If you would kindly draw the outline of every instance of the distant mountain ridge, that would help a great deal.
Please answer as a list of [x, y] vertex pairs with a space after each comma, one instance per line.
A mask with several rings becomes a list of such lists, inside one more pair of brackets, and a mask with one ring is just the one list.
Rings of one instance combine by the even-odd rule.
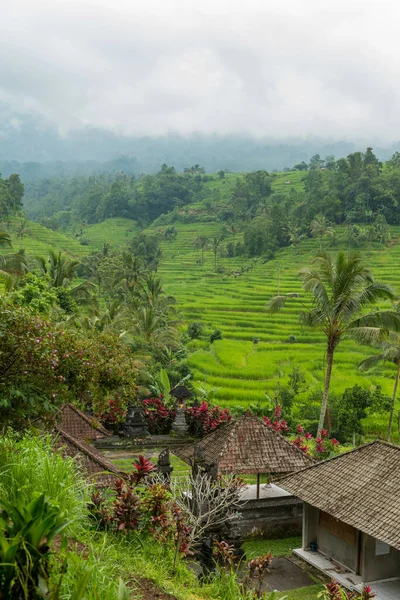
[[[318, 153], [322, 157], [333, 155], [337, 158], [343, 157], [354, 151], [366, 149], [366, 142], [351, 142], [328, 140], [323, 138], [291, 139], [254, 138], [243, 134], [219, 135], [194, 134], [185, 136], [172, 133], [160, 137], [125, 136], [104, 130], [89, 128], [72, 131], [66, 135], [61, 135], [55, 127], [41, 121], [37, 116], [13, 115], [0, 108], [0, 172], [5, 178], [17, 171], [23, 180], [27, 181], [56, 176], [90, 175], [97, 173], [111, 173], [123, 171], [127, 173], [156, 173], [163, 163], [174, 166], [178, 171], [194, 164], [200, 164], [208, 172], [216, 172], [221, 169], [236, 172], [261, 169], [282, 171]], [[371, 142], [377, 156], [382, 160], [387, 160], [400, 147], [400, 143], [394, 143], [385, 147], [377, 147]]]

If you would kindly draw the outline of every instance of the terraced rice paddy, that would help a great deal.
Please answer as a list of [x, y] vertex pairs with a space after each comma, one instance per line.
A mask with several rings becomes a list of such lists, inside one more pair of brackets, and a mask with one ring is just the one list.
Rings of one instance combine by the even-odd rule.
[[[291, 247], [279, 252], [274, 260], [267, 262], [242, 258], [218, 258], [218, 265], [224, 272], [214, 272], [214, 256], [210, 250], [204, 251], [204, 264], [201, 264], [201, 252], [195, 249], [194, 240], [199, 236], [213, 237], [221, 232], [222, 224], [215, 222], [208, 223], [176, 224], [178, 235], [174, 241], [162, 241], [163, 257], [159, 272], [168, 292], [177, 297], [183, 320], [183, 328], [190, 321], [202, 321], [209, 331], [220, 328], [223, 338], [211, 344], [205, 339], [191, 341], [189, 362], [196, 382], [206, 387], [220, 405], [246, 407], [251, 403], [261, 403], [274, 394], [278, 385], [285, 385], [294, 366], [301, 368], [306, 377], [305, 392], [299, 397], [305, 399], [313, 391], [320, 392], [323, 384], [325, 343], [323, 335], [318, 331], [302, 327], [298, 320], [299, 311], [309, 305], [310, 299], [303, 293], [298, 275], [299, 269], [310, 264], [319, 248], [318, 242], [311, 239], [304, 239], [295, 253]], [[135, 223], [127, 219], [109, 219], [103, 223], [85, 228], [84, 235], [90, 245], [83, 246], [76, 240], [46, 229], [35, 223], [29, 223], [29, 233], [21, 240], [14, 239], [14, 248], [24, 247], [30, 255], [45, 254], [50, 247], [64, 252], [71, 257], [81, 257], [100, 248], [105, 241], [116, 247], [122, 247], [135, 233]], [[385, 393], [390, 394], [393, 386], [393, 368], [389, 365], [382, 365], [365, 374], [357, 370], [358, 363], [374, 351], [347, 339], [338, 347], [333, 372], [332, 391], [338, 393], [357, 383], [366, 387], [381, 385]], [[391, 228], [392, 240], [388, 247], [378, 246], [361, 252], [378, 280], [391, 284], [400, 294], [400, 228]], [[300, 293], [302, 297], [291, 299], [281, 313], [271, 315], [266, 308], [267, 301], [278, 292], [278, 284], [281, 293]], [[300, 188], [303, 175], [299, 173], [279, 173], [274, 180], [274, 189]], [[222, 193], [223, 188], [233, 188], [237, 175], [231, 174], [223, 183], [215, 181], [210, 183], [220, 188], [222, 197], [230, 195]], [[386, 425], [375, 419], [372, 426], [375, 432]], [[345, 239], [331, 251], [346, 250]], [[157, 226], [154, 230], [162, 236], [163, 228]]]
[[[198, 235], [213, 236], [220, 228], [220, 224], [177, 225], [178, 235], [175, 241], [163, 243], [164, 257], [160, 271], [168, 291], [177, 297], [185, 321], [201, 321], [211, 328], [222, 330], [223, 339], [210, 344], [202, 339], [191, 342], [192, 353], [189, 360], [196, 381], [201, 382], [209, 389], [221, 405], [237, 405], [246, 406], [250, 403], [265, 401], [265, 394], [273, 395], [279, 383], [285, 384], [293, 367], [298, 365], [305, 372], [307, 383], [304, 398], [313, 390], [322, 390], [325, 346], [323, 334], [315, 330], [302, 327], [297, 320], [300, 310], [310, 305], [310, 299], [303, 293], [298, 275], [299, 269], [310, 264], [318, 248], [317, 241], [308, 239], [302, 243], [296, 255], [291, 248], [281, 251], [273, 261], [268, 262], [221, 258], [217, 263], [225, 269], [225, 274], [214, 273], [213, 268], [213, 254], [209, 251], [205, 252], [204, 265], [199, 264], [199, 253], [194, 249], [193, 242]], [[357, 370], [358, 363], [374, 351], [347, 339], [338, 348], [333, 372], [332, 391], [338, 393], [357, 383], [366, 387], [381, 385], [384, 391], [390, 395], [393, 384], [393, 368], [385, 364], [365, 374]], [[400, 245], [395, 241], [400, 235], [400, 229], [392, 229], [392, 245], [388, 248], [380, 246], [362, 253], [377, 278], [392, 285], [400, 293]], [[280, 314], [270, 314], [266, 307], [268, 300], [277, 293], [279, 272], [281, 293], [301, 293], [301, 298], [292, 298]], [[235, 275], [244, 264], [253, 264], [252, 268], [240, 275]]]

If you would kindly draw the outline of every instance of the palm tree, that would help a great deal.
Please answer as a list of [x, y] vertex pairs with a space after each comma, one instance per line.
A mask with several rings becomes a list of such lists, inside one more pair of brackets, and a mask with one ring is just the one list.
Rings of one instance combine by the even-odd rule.
[[324, 236], [332, 234], [332, 230], [329, 226], [328, 221], [323, 214], [317, 214], [314, 218], [310, 225], [310, 230], [313, 237], [319, 237], [320, 242], [319, 249], [321, 253], [322, 247], [322, 241]]
[[214, 255], [214, 268], [216, 271], [217, 267], [217, 256], [221, 245], [223, 240], [222, 236], [214, 236], [209, 242], [209, 247], [212, 251]]
[[27, 222], [26, 220], [22, 220], [18, 225], [16, 231], [16, 237], [22, 240], [24, 236], [28, 235], [31, 231], [27, 226]]
[[297, 253], [297, 246], [304, 237], [304, 234], [300, 231], [302, 231], [301, 228], [298, 223], [291, 221], [290, 220], [287, 226], [287, 231], [289, 236], [289, 240], [292, 245], [294, 249], [294, 252]]
[[71, 282], [76, 276], [76, 272], [77, 268], [80, 263], [76, 260], [69, 260], [59, 252], [58, 254], [51, 250], [49, 250], [47, 259], [43, 257], [37, 257], [36, 260], [43, 275], [47, 276], [53, 288], [69, 287], [69, 291], [71, 295], [78, 303], [85, 304], [94, 304], [95, 300], [92, 293], [95, 287], [91, 282], [85, 281], [71, 287]]
[[226, 226], [226, 231], [232, 235], [233, 251], [233, 257], [235, 257], [235, 237], [237, 233], [239, 233], [240, 230], [238, 226], [233, 223], [230, 224]]
[[160, 314], [152, 307], [143, 307], [135, 312], [133, 324], [131, 330], [134, 336], [140, 338], [152, 346], [160, 348], [177, 345], [178, 336], [177, 331], [173, 325], [167, 322], [164, 315]]
[[[13, 278], [20, 277], [26, 273], [28, 269], [24, 250], [20, 250], [17, 252], [13, 252], [5, 254], [0, 254], [0, 276], [6, 283], [6, 285], [10, 285]], [[12, 242], [9, 233], [5, 231], [0, 231], [0, 248], [12, 248]]]
[[[328, 397], [335, 351], [342, 338], [347, 334], [354, 334], [356, 329], [367, 326], [374, 317], [382, 324], [393, 318], [393, 311], [389, 311], [377, 313], [362, 314], [366, 308], [382, 299], [394, 299], [394, 293], [390, 287], [375, 281], [371, 273], [358, 255], [351, 255], [347, 258], [344, 253], [339, 253], [335, 259], [324, 252], [314, 259], [315, 268], [304, 268], [300, 273], [305, 291], [310, 292], [313, 300], [312, 308], [300, 312], [300, 320], [304, 325], [321, 328], [327, 339], [326, 356], [326, 369], [322, 402], [318, 427], [318, 436], [323, 427], [328, 404]], [[269, 309], [274, 312], [281, 309], [285, 303], [287, 296], [277, 296], [269, 302]]]
[[205, 249], [208, 245], [209, 241], [208, 237], [204, 236], [198, 236], [195, 241], [194, 244], [196, 248], [201, 250], [201, 260], [202, 266], [204, 263], [204, 251]]
[[[367, 370], [382, 361], [390, 362], [396, 366], [396, 373], [390, 408], [387, 440], [390, 441], [392, 429], [398, 387], [400, 376], [400, 332], [391, 330], [384, 328], [377, 326], [366, 326], [359, 329], [357, 337], [370, 345], [379, 345], [381, 352], [365, 359], [359, 364], [359, 368], [363, 370]], [[394, 326], [398, 329], [396, 322]]]

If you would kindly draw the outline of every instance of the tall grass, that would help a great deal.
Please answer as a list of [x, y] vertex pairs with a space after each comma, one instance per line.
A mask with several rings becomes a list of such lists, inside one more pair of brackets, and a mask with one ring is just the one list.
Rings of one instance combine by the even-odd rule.
[[81, 526], [85, 520], [87, 500], [89, 496], [88, 485], [82, 475], [77, 461], [71, 458], [64, 458], [54, 450], [50, 436], [37, 436], [28, 434], [22, 437], [17, 437], [9, 431], [0, 437], [0, 495], [12, 503], [23, 495], [29, 500], [34, 493], [43, 493], [52, 501], [58, 505], [72, 523], [71, 527], [75, 530]]

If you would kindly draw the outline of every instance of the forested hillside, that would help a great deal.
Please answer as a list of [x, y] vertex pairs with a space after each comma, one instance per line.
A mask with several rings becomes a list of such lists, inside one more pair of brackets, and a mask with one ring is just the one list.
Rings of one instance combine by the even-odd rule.
[[[15, 248], [22, 248], [34, 270], [33, 257], [46, 254], [51, 247], [77, 259], [76, 276], [97, 288], [101, 305], [94, 320], [83, 306], [79, 310], [80, 327], [98, 326], [103, 318], [114, 331], [127, 327], [133, 316], [135, 345], [141, 349], [147, 335], [163, 336], [163, 327], [177, 328], [183, 334], [190, 354], [183, 362], [162, 358], [161, 362], [169, 371], [173, 381], [191, 373], [193, 381], [206, 396], [226, 406], [243, 408], [252, 403], [262, 403], [290, 385], [295, 372], [303, 382], [297, 389], [296, 411], [303, 415], [301, 406], [315, 406], [306, 418], [315, 419], [324, 377], [324, 337], [323, 332], [300, 325], [298, 315], [312, 300], [302, 291], [298, 273], [301, 268], [310, 265], [318, 252], [360, 251], [378, 277], [397, 288], [399, 222], [400, 162], [398, 153], [385, 165], [379, 162], [370, 148], [364, 154], [356, 153], [337, 161], [329, 157], [324, 161], [317, 155], [288, 173], [269, 173], [265, 171], [237, 174], [221, 172], [208, 176], [198, 164], [181, 173], [165, 164], [155, 176], [131, 177], [125, 175], [45, 180], [25, 185], [24, 210], [42, 224], [26, 221], [18, 204], [4, 222]], [[382, 365], [369, 372], [357, 371], [357, 365], [374, 351], [349, 339], [340, 346], [335, 363], [332, 390], [338, 397], [355, 384], [371, 390], [377, 385], [388, 395], [391, 390], [392, 367]], [[175, 316], [167, 310], [162, 321], [136, 322], [135, 312], [126, 314], [126, 289], [133, 291], [147, 273], [162, 279], [164, 291], [177, 300]], [[283, 312], [272, 315], [266, 305], [273, 295], [287, 293], [296, 296]], [[374, 414], [366, 422], [371, 431], [384, 425], [386, 417]], [[2, 183], [12, 203], [10, 192], [17, 179], [13, 175]], [[136, 311], [137, 300], [129, 305], [129, 311]], [[176, 337], [174, 344], [177, 352], [181, 345]]]

